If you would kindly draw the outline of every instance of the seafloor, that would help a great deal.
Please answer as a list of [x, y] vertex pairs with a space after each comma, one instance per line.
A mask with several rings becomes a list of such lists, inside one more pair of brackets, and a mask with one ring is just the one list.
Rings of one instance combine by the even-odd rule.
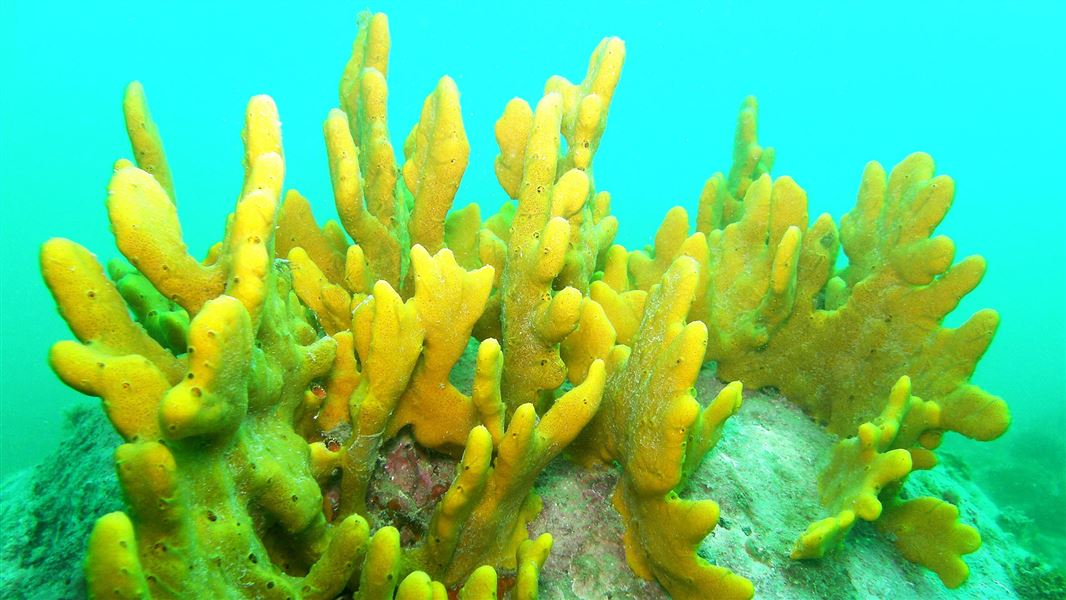
[[[991, 501], [971, 479], [968, 469], [949, 452], [940, 452], [942, 464], [932, 471], [915, 473], [907, 480], [905, 494], [939, 496], [959, 505], [963, 521], [978, 527], [985, 542], [979, 551], [965, 558], [972, 571], [968, 582], [958, 590], [946, 590], [934, 574], [904, 560], [887, 537], [864, 522], [856, 526], [842, 548], [823, 560], [798, 562], [788, 559], [791, 543], [810, 521], [824, 516], [817, 502], [816, 476], [834, 439], [789, 402], [769, 391], [747, 391], [741, 412], [730, 420], [719, 444], [708, 456], [683, 495], [716, 499], [721, 505], [721, 522], [700, 548], [701, 555], [754, 581], [757, 597], [797, 599], [872, 598], [972, 599], [1013, 598], [1036, 599], [1066, 598], [1066, 580], [1023, 547], [1009, 530], [1014, 522]], [[120, 492], [112, 470], [111, 455], [119, 440], [97, 406], [85, 402], [71, 409], [65, 429], [50, 443], [54, 449], [38, 467], [8, 477], [0, 488], [0, 522], [4, 542], [0, 555], [0, 599], [84, 598], [81, 568], [86, 539], [95, 517], [121, 508]], [[657, 584], [637, 579], [627, 568], [621, 544], [622, 522], [609, 503], [616, 474], [609, 469], [585, 470], [559, 459], [542, 476], [537, 484], [544, 500], [543, 512], [531, 526], [531, 535], [550, 531], [556, 540], [541, 579], [541, 599], [654, 599], [667, 597]], [[699, 397], [710, 398], [721, 385], [706, 368], [699, 381]]]

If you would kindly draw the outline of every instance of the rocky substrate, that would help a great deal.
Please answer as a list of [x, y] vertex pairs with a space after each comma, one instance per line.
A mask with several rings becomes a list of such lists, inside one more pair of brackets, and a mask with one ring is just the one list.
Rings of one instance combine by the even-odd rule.
[[[810, 522], [826, 516], [817, 501], [817, 477], [836, 438], [809, 419], [802, 411], [772, 391], [745, 391], [744, 406], [727, 424], [722, 439], [694, 475], [681, 497], [714, 499], [721, 507], [720, 523], [697, 550], [702, 557], [753, 580], [757, 598], [806, 599], [958, 599], [1064, 598], [1066, 583], [1023, 548], [998, 523], [1000, 511], [970, 479], [960, 461], [950, 454], [940, 453], [942, 464], [931, 470], [910, 475], [903, 493], [910, 497], [931, 495], [957, 503], [963, 520], [979, 529], [984, 542], [980, 550], [964, 558], [971, 570], [969, 581], [957, 590], [947, 590], [934, 574], [903, 559], [891, 539], [866, 522], [858, 522], [841, 548], [819, 561], [793, 561], [788, 557], [793, 543]], [[668, 598], [658, 585], [637, 579], [627, 568], [621, 541], [624, 525], [609, 503], [617, 474], [612, 470], [589, 471], [559, 460], [542, 477], [538, 486], [544, 498], [544, 509], [531, 528], [531, 533], [552, 532], [556, 542], [542, 576], [542, 599]], [[698, 385], [701, 398], [711, 398], [722, 385], [705, 369]]]
[[[698, 550], [701, 556], [753, 580], [758, 597], [797, 599], [858, 598], [1037, 599], [1066, 597], [1066, 581], [1019, 545], [1000, 525], [1003, 515], [970, 478], [964, 465], [950, 453], [941, 452], [941, 466], [911, 476], [904, 491], [908, 496], [934, 495], [958, 504], [964, 521], [981, 530], [983, 548], [965, 558], [971, 569], [970, 580], [958, 590], [946, 590], [935, 575], [901, 558], [890, 539], [865, 522], [858, 523], [841, 549], [819, 561], [792, 561], [787, 557], [793, 541], [811, 521], [824, 516], [817, 502], [816, 480], [834, 438], [781, 397], [770, 392], [748, 391], [741, 412], [729, 421], [721, 441], [707, 457], [682, 496], [714, 499], [721, 505], [721, 522]], [[4, 539], [0, 554], [0, 597], [7, 599], [61, 599], [85, 597], [81, 567], [87, 538], [96, 517], [123, 507], [112, 465], [112, 452], [120, 441], [98, 407], [87, 402], [72, 409], [52, 451], [38, 467], [8, 477], [0, 486], [0, 523]], [[627, 568], [621, 541], [624, 525], [609, 503], [617, 474], [610, 468], [584, 470], [559, 459], [537, 481], [545, 508], [531, 526], [531, 535], [550, 532], [556, 541], [542, 576], [541, 599], [655, 599], [668, 597], [657, 584], [637, 579]], [[700, 398], [711, 398], [721, 385], [706, 369], [699, 382]], [[404, 454], [390, 460], [409, 460], [410, 450], [401, 447]]]

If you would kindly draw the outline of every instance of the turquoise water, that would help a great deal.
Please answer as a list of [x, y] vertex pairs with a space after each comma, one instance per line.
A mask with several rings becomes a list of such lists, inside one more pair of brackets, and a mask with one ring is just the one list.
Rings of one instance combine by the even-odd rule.
[[[1046, 491], [1066, 489], [1062, 430], [1066, 430], [1066, 250], [1061, 179], [1066, 133], [1065, 7], [1060, 3], [1013, 2], [1010, 8], [979, 3], [826, 3], [811, 9], [787, 3], [702, 3], [662, 9], [614, 3], [537, 3], [500, 7], [380, 2], [369, 7], [389, 13], [393, 43], [390, 65], [390, 119], [397, 148], [440, 75], [449, 74], [459, 83], [472, 156], [456, 205], [476, 201], [491, 210], [505, 198], [493, 176], [493, 124], [512, 95], [536, 100], [549, 74], [582, 77], [589, 52], [604, 35], [618, 35], [627, 42], [627, 62], [596, 163], [597, 184], [613, 194], [612, 210], [622, 223], [617, 241], [633, 249], [649, 241], [666, 210], [677, 203], [693, 211], [703, 182], [712, 172], [728, 169], [736, 108], [748, 93], [760, 99], [760, 140], [778, 149], [774, 173], [791, 175], [807, 190], [813, 213], [827, 211], [839, 218], [853, 203], [863, 165], [870, 159], [892, 165], [914, 150], [928, 151], [957, 183], [956, 204], [939, 231], [955, 239], [960, 257], [979, 252], [989, 260], [988, 276], [948, 320], [957, 325], [980, 307], [999, 309], [1003, 325], [973, 380], [1011, 403], [1015, 422], [1005, 438], [988, 445], [950, 441], [980, 467], [1013, 474], [992, 491], [1063, 532], [1066, 526], [1048, 507], [1063, 498], [1032, 499]], [[115, 255], [102, 202], [114, 159], [130, 154], [119, 109], [122, 89], [131, 78], [143, 81], [167, 147], [188, 243], [198, 255], [216, 238], [242, 182], [240, 132], [246, 100], [264, 92], [276, 99], [284, 124], [288, 185], [302, 190], [321, 217], [333, 213], [320, 123], [336, 101], [336, 83], [349, 52], [360, 4], [323, 2], [298, 10], [290, 3], [261, 2], [239, 9], [224, 3], [186, 2], [180, 10], [140, 3], [16, 2], [3, 3], [0, 173], [3, 193], [2, 328], [2, 475], [33, 464], [53, 443], [62, 411], [79, 396], [59, 382], [45, 365], [48, 346], [69, 335], [37, 273], [37, 248], [49, 236], [71, 237], [106, 259]]]

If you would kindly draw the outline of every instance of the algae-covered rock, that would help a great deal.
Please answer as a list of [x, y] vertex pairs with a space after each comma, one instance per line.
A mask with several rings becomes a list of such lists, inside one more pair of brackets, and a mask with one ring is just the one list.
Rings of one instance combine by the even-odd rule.
[[[696, 551], [703, 558], [750, 578], [759, 598], [818, 599], [879, 598], [1005, 599], [1026, 597], [1011, 584], [1020, 575], [1042, 574], [1028, 579], [1036, 587], [1053, 583], [1051, 575], [1032, 566], [1041, 563], [994, 523], [999, 510], [973, 482], [948, 459], [941, 470], [916, 472], [907, 481], [902, 494], [911, 497], [932, 495], [963, 499], [964, 519], [979, 526], [985, 541], [980, 550], [966, 557], [971, 576], [961, 588], [948, 591], [934, 574], [903, 558], [895, 549], [893, 540], [868, 523], [856, 523], [848, 542], [829, 560], [797, 562], [789, 557], [794, 540], [822, 510], [817, 500], [816, 481], [836, 438], [804, 414], [802, 410], [771, 390], [747, 392], [743, 408], [728, 421], [712, 455], [693, 474], [682, 498], [715, 498], [720, 507], [720, 522]], [[554, 531], [557, 541], [541, 575], [542, 599], [670, 598], [660, 587], [635, 577], [627, 567], [621, 541], [622, 519], [611, 507], [611, 494], [617, 477], [611, 469], [585, 470], [567, 462], [556, 462], [540, 479], [538, 488], [544, 500], [542, 515], [531, 524], [531, 533]], [[702, 370], [697, 386], [698, 398], [713, 398], [724, 385], [715, 378], [713, 366]], [[1015, 565], [1030, 565], [1023, 574], [1012, 571]]]
[[[954, 599], [1019, 598], [1042, 600], [1061, 597], [1064, 577], [1019, 546], [1015, 538], [996, 523], [1003, 520], [997, 508], [968, 477], [962, 463], [946, 453], [942, 469], [913, 473], [903, 491], [911, 497], [932, 495], [965, 500], [961, 506], [966, 520], [980, 526], [985, 543], [969, 557], [970, 579], [957, 590], [946, 590], [933, 574], [901, 558], [890, 539], [868, 523], [859, 523], [832, 561], [795, 562], [788, 555], [795, 538], [820, 511], [813, 488], [834, 438], [778, 394], [750, 391], [742, 410], [729, 421], [712, 457], [693, 473], [685, 497], [715, 497], [721, 507], [721, 522], [698, 550], [700, 556], [750, 577], [760, 598], [893, 598], [910, 597]], [[93, 520], [122, 506], [111, 464], [112, 447], [118, 442], [101, 411], [90, 405], [80, 404], [71, 409], [55, 449], [39, 466], [10, 476], [0, 487], [0, 521], [4, 534], [0, 563], [0, 597], [18, 599], [84, 598], [83, 559]], [[584, 469], [567, 460], [556, 459], [536, 482], [544, 507], [530, 527], [531, 537], [550, 531], [556, 540], [541, 575], [541, 599], [668, 598], [659, 585], [636, 577], [627, 566], [622, 542], [623, 521], [610, 504], [618, 474], [611, 468]], [[413, 471], [446, 471], [451, 467], [443, 456], [411, 451], [404, 454], [404, 463], [418, 462]], [[714, 378], [712, 368], [702, 370], [697, 386], [698, 397], [713, 397], [723, 385]], [[472, 352], [468, 350], [462, 363], [473, 368]], [[381, 475], [391, 477], [393, 467], [385, 466]], [[766, 493], [767, 482], [772, 482], [773, 494]]]
[[0, 597], [13, 600], [22, 599], [83, 598], [85, 594], [82, 567], [88, 538], [96, 518], [123, 507], [111, 456], [119, 440], [100, 408], [83, 402], [68, 412], [62, 429], [52, 441], [54, 448], [44, 460], [35, 467], [15, 473], [0, 483], [0, 526], [2, 533], [0, 548]]

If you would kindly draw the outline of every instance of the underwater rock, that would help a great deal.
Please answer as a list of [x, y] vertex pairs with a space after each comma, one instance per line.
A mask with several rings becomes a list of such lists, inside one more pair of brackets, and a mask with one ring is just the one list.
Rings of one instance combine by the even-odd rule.
[[[934, 574], [904, 559], [893, 547], [893, 540], [868, 523], [858, 523], [847, 543], [835, 551], [833, 560], [793, 561], [788, 556], [794, 540], [820, 511], [815, 482], [835, 438], [805, 415], [802, 410], [771, 390], [747, 391], [743, 409], [728, 421], [712, 460], [704, 461], [691, 478], [683, 497], [714, 497], [722, 509], [719, 524], [698, 549], [700, 556], [752, 579], [757, 597], [798, 599], [845, 598], [1021, 598], [1013, 587], [1010, 566], [1030, 555], [993, 522], [1000, 511], [975, 484], [945, 461], [945, 468], [917, 473], [908, 479], [903, 492], [914, 497], [950, 491], [963, 499], [964, 519], [981, 527], [984, 544], [967, 558], [971, 576], [960, 589], [947, 590]], [[550, 467], [537, 483], [545, 503], [541, 516], [531, 524], [531, 535], [552, 530], [558, 540], [540, 575], [542, 599], [669, 598], [659, 586], [636, 577], [628, 570], [620, 541], [623, 527], [609, 500], [617, 476], [610, 469], [588, 470], [560, 461]], [[714, 367], [705, 367], [697, 384], [699, 398], [712, 398], [724, 385], [714, 378]]]
[[[752, 578], [759, 597], [801, 599], [842, 598], [1052, 598], [1063, 589], [1061, 580], [998, 526], [999, 510], [947, 453], [941, 469], [917, 473], [908, 479], [903, 492], [909, 496], [938, 495], [961, 499], [965, 520], [980, 526], [984, 542], [980, 550], [967, 557], [971, 577], [959, 590], [946, 590], [934, 574], [904, 559], [872, 524], [859, 523], [833, 560], [795, 562], [788, 557], [793, 540], [821, 510], [812, 488], [834, 438], [798, 408], [770, 390], [748, 393], [744, 409], [728, 422], [713, 461], [705, 461], [693, 475], [684, 496], [717, 498], [721, 507], [721, 523], [699, 548], [699, 555]], [[88, 536], [96, 516], [121, 508], [119, 487], [109, 460], [117, 438], [99, 409], [81, 403], [72, 409], [54, 452], [38, 466], [7, 478], [0, 489], [0, 521], [7, 537], [0, 559], [0, 598], [85, 598], [82, 568]], [[628, 568], [621, 542], [623, 523], [609, 501], [618, 474], [610, 468], [585, 469], [565, 460], [555, 460], [536, 481], [544, 504], [541, 514], [530, 525], [531, 537], [551, 531], [556, 541], [540, 575], [540, 599], [669, 598], [658, 584], [638, 578]], [[723, 386], [714, 376], [713, 367], [705, 367], [698, 381], [698, 396], [711, 398]], [[440, 464], [442, 457], [419, 454], [417, 469]], [[457, 372], [474, 366], [469, 349]]]
[[94, 404], [83, 402], [68, 410], [62, 429], [55, 437], [53, 449], [39, 465], [8, 476], [0, 485], [0, 526], [3, 532], [3, 543], [0, 549], [0, 597], [15, 600], [28, 599], [85, 598], [84, 574], [82, 569], [89, 533], [99, 516], [122, 508], [121, 494], [115, 474], [112, 458], [119, 439], [104, 414]]

